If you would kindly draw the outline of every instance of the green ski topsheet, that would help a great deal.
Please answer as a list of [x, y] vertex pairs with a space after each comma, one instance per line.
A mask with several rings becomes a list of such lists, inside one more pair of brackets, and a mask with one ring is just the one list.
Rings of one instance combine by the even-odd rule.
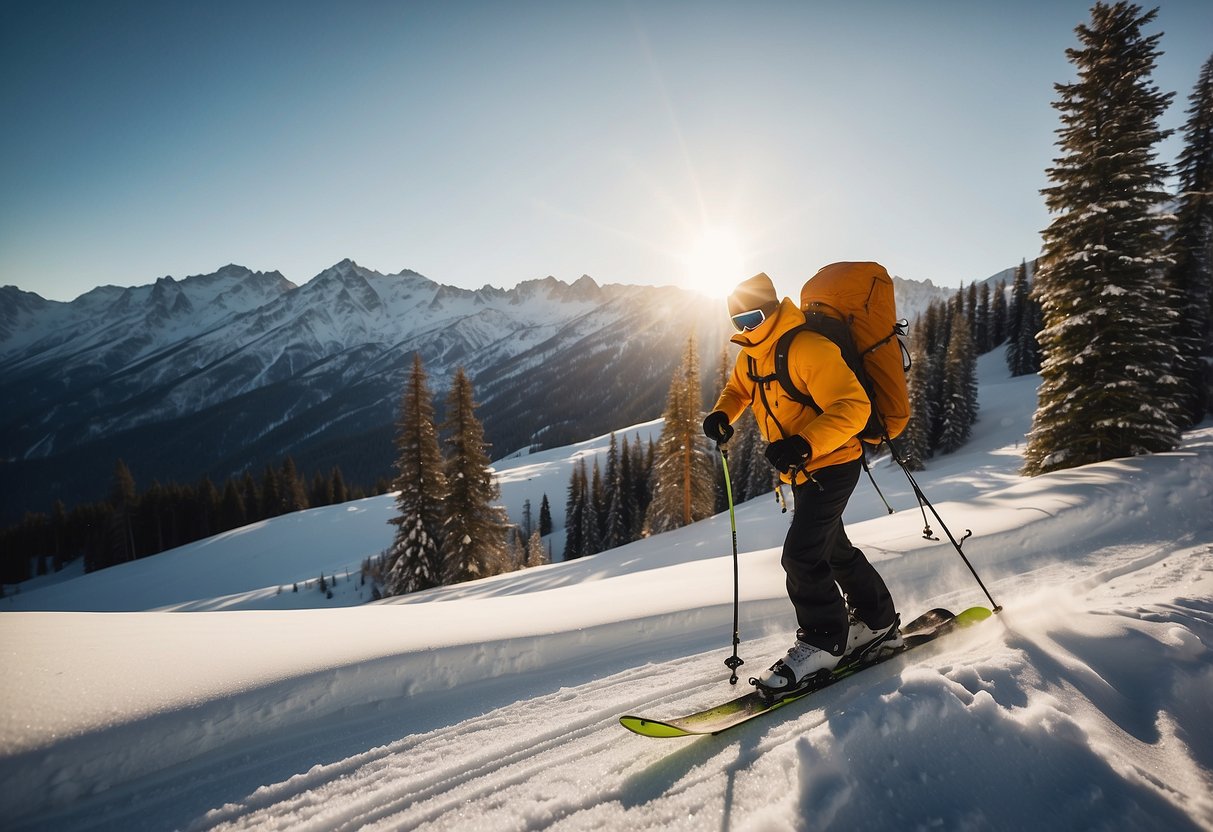
[[[888, 659], [839, 667], [825, 683], [770, 704], [755, 690], [726, 703], [684, 716], [666, 720], [658, 720], [632, 715], [620, 716], [620, 723], [626, 728], [645, 737], [664, 738], [715, 734], [761, 715], [797, 701], [861, 670]], [[955, 615], [944, 609], [932, 609], [901, 628], [906, 647], [887, 658], [892, 658], [920, 645], [924, 644], [957, 627], [966, 627], [990, 617], [993, 613], [985, 607], [972, 607]]]

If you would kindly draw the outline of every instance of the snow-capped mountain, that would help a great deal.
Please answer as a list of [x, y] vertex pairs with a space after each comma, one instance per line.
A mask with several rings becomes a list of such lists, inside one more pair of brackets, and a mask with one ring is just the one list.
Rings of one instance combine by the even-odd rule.
[[724, 343], [719, 303], [674, 287], [600, 286], [588, 276], [569, 284], [550, 278], [524, 282], [508, 291], [487, 286], [477, 292], [440, 285], [410, 270], [386, 276], [345, 259], [300, 287], [275, 272], [264, 274], [231, 265], [213, 274], [128, 289], [101, 287], [70, 303], [51, 302], [12, 287], [4, 288], [0, 338], [0, 393], [6, 402], [0, 453], [7, 461], [3, 482], [5, 511], [46, 510], [56, 496], [70, 502], [101, 497], [116, 458], [124, 458], [140, 481], [222, 478], [293, 454], [304, 473], [340, 464], [352, 481], [367, 482], [390, 474], [392, 421], [412, 352], [421, 354], [436, 394], [443, 394], [457, 365], [465, 367], [474, 380], [489, 440], [501, 454], [541, 441], [560, 443], [609, 429], [606, 418], [638, 421], [659, 414], [671, 372], [687, 336], [694, 332], [702, 345]]
[[[474, 291], [441, 285], [411, 270], [385, 275], [346, 259], [298, 287], [276, 272], [255, 272], [232, 264], [212, 273], [131, 288], [99, 287], [69, 303], [49, 301], [11, 286], [0, 289], [0, 391], [7, 405], [0, 423], [0, 458], [7, 460], [0, 483], [6, 522], [28, 509], [46, 511], [55, 498], [73, 501], [101, 498], [117, 458], [125, 459], [139, 482], [222, 478], [293, 455], [305, 474], [339, 464], [352, 481], [366, 483], [390, 474], [392, 422], [412, 353], [420, 353], [439, 401], [456, 367], [464, 366], [473, 378], [488, 438], [499, 456], [537, 444], [550, 447], [596, 435], [621, 422], [638, 422], [660, 415], [671, 374], [689, 334], [700, 344], [706, 397], [718, 364], [712, 357], [728, 337], [721, 303], [675, 287], [600, 285], [586, 275], [571, 284], [549, 277], [504, 290], [490, 286]], [[896, 280], [901, 314], [910, 318], [951, 291], [925, 282]]]

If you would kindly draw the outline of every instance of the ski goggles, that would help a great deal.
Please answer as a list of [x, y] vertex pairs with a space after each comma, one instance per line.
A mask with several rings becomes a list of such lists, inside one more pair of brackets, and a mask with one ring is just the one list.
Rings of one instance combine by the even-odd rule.
[[731, 321], [738, 332], [753, 330], [764, 322], [767, 316], [764, 310], [760, 308], [735, 315], [731, 317]]

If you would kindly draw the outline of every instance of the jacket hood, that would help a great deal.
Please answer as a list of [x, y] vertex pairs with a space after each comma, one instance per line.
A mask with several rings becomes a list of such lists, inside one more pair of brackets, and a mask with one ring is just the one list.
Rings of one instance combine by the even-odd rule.
[[736, 333], [730, 340], [741, 347], [743, 351], [756, 357], [773, 349], [782, 334], [804, 322], [804, 316], [795, 302], [785, 297], [781, 302], [775, 314], [766, 319], [760, 326], [752, 330]]

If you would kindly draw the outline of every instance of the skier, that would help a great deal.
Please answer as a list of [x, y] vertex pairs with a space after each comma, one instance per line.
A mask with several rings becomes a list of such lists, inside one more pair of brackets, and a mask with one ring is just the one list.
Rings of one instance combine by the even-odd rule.
[[884, 581], [859, 549], [850, 544], [841, 517], [860, 474], [863, 449], [857, 434], [864, 428], [871, 408], [867, 395], [835, 345], [824, 336], [807, 330], [794, 337], [788, 350], [788, 370], [797, 388], [810, 394], [821, 412], [790, 398], [775, 377], [775, 346], [781, 335], [805, 322], [804, 314], [790, 298], [779, 300], [771, 279], [763, 272], [739, 284], [728, 299], [728, 310], [737, 333], [730, 340], [742, 348], [731, 375], [713, 410], [702, 423], [706, 436], [721, 444], [733, 435], [732, 425], [750, 405], [768, 445], [764, 455], [793, 489], [795, 510], [781, 553], [787, 591], [797, 617], [797, 639], [786, 655], [753, 681], [761, 692], [776, 699], [807, 683], [808, 679], [831, 672], [844, 657], [857, 659], [902, 646], [895, 606]]

